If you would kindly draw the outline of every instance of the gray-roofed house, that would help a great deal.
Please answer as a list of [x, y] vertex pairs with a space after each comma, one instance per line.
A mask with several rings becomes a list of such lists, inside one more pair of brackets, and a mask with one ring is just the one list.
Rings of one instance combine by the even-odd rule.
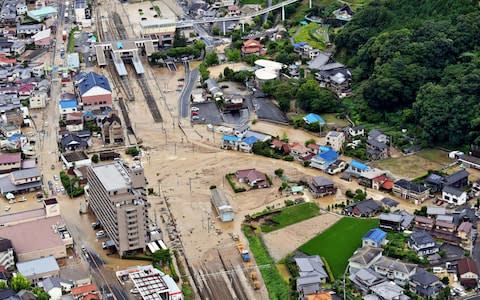
[[428, 206], [427, 209], [427, 215], [431, 217], [437, 217], [435, 216], [445, 215], [446, 213], [446, 209], [445, 207], [435, 206]]
[[403, 198], [407, 200], [411, 200], [417, 205], [423, 203], [429, 196], [429, 192], [428, 188], [427, 188], [422, 185], [417, 184], [404, 179], [399, 179], [401, 180], [396, 181], [393, 188], [393, 193], [397, 196]]
[[459, 189], [463, 189], [467, 187], [468, 187], [469, 180], [468, 182], [469, 172], [465, 170], [461, 170], [445, 177], [444, 180], [444, 185], [451, 186]]
[[0, 299], [3, 300], [14, 300], [19, 299], [17, 295], [15, 293], [11, 288], [6, 288], [4, 289], [0, 289]]
[[431, 255], [437, 253], [439, 250], [438, 246], [432, 236], [428, 232], [424, 231], [416, 231], [411, 234], [408, 241], [408, 246], [416, 252], [420, 257]]
[[365, 127], [362, 125], [358, 125], [356, 126], [352, 126], [348, 127], [346, 131], [350, 137], [364, 136], [365, 134]]
[[397, 211], [393, 213], [382, 213], [379, 217], [380, 222], [379, 227], [390, 230], [401, 231], [409, 229], [413, 220], [414, 220], [414, 216], [404, 210], [400, 211]]
[[18, 193], [22, 192], [33, 191], [41, 189], [42, 185], [40, 170], [36, 167], [33, 168], [17, 170], [12, 172], [5, 176], [0, 178], [0, 191], [2, 194], [11, 193]]
[[317, 293], [321, 290], [321, 283], [325, 283], [328, 279], [328, 275], [324, 268], [324, 263], [318, 255], [312, 256], [307, 256], [302, 253], [297, 253], [293, 258], [298, 268], [299, 272], [299, 277], [296, 282], [297, 290], [299, 294], [304, 296]]
[[424, 180], [424, 185], [429, 188], [434, 193], [441, 191], [443, 187], [443, 183], [444, 177], [435, 173], [430, 173]]
[[351, 274], [349, 277], [350, 280], [361, 294], [365, 294], [369, 292], [370, 287], [383, 282], [387, 280], [385, 277], [377, 273], [371, 269], [362, 269], [355, 273], [356, 274]]
[[382, 257], [383, 248], [376, 248], [367, 246], [356, 250], [353, 255], [349, 259], [349, 266], [348, 264], [350, 274], [354, 274], [363, 269], [369, 268]]
[[50, 296], [50, 300], [60, 300], [62, 296], [62, 286], [58, 277], [50, 277], [41, 281], [41, 284], [44, 291]]
[[377, 295], [380, 299], [387, 300], [397, 300], [409, 299], [409, 297], [404, 296], [404, 292], [403, 288], [402, 288], [395, 283], [390, 281], [386, 281], [371, 287], [370, 290], [373, 294]]
[[377, 201], [372, 199], [368, 199], [353, 204], [345, 208], [344, 211], [345, 214], [360, 217], [367, 217], [376, 215], [382, 208], [381, 204]]
[[409, 279], [412, 275], [416, 273], [417, 265], [409, 263], [407, 263], [387, 257], [383, 256], [378, 261], [373, 264], [373, 269], [378, 273], [382, 275], [387, 277], [388, 279], [393, 280], [397, 283], [403, 286], [408, 283]]
[[65, 266], [60, 269], [60, 277], [62, 281], [67, 281], [71, 282], [74, 286], [78, 286], [90, 284], [92, 283], [91, 275], [88, 269], [83, 265], [81, 264], [77, 264], [79, 265], [71, 265]]
[[367, 149], [367, 154], [370, 160], [377, 160], [386, 159], [390, 157], [390, 147], [385, 143], [380, 142], [374, 139], [370, 139], [366, 141]]
[[21, 300], [37, 300], [37, 298], [33, 292], [28, 290], [22, 289], [17, 294], [18, 298], [19, 296]]
[[74, 134], [67, 134], [61, 138], [60, 143], [61, 147], [67, 151], [69, 151], [84, 150], [88, 148], [88, 143], [78, 136]]
[[331, 55], [330, 53], [324, 52], [320, 52], [315, 58], [308, 62], [308, 69], [313, 70], [318, 70], [322, 67], [327, 64], [330, 59]]
[[368, 136], [368, 140], [376, 140], [376, 141], [384, 144], [388, 144], [389, 140], [387, 135], [385, 135], [382, 131], [375, 129], [373, 129], [369, 131]]
[[415, 274], [410, 277], [409, 287], [410, 291], [424, 298], [429, 299], [435, 298], [442, 289], [444, 285], [440, 281], [438, 277], [431, 273], [420, 269]]
[[51, 277], [58, 277], [60, 268], [59, 267], [54, 256], [48, 256], [41, 258], [17, 263], [17, 268], [18, 272], [34, 283], [35, 283], [39, 280], [45, 279]]
[[308, 182], [308, 186], [310, 191], [315, 198], [319, 197], [323, 197], [327, 195], [331, 195], [336, 193], [337, 189], [333, 181], [325, 177], [319, 176], [314, 176], [316, 177], [312, 177], [310, 181]]
[[216, 81], [212, 79], [208, 79], [204, 82], [207, 84], [207, 88], [209, 92], [212, 96], [215, 99], [223, 96], [224, 94], [222, 90]]
[[226, 222], [233, 221], [234, 216], [234, 212], [232, 207], [230, 204], [228, 199], [223, 190], [216, 188], [212, 189], [211, 190], [211, 201], [217, 212], [221, 221]]
[[467, 195], [466, 191], [460, 189], [453, 186], [445, 185], [442, 190], [442, 200], [450, 204], [457, 205], [462, 205], [466, 203], [468, 199], [468, 195]]

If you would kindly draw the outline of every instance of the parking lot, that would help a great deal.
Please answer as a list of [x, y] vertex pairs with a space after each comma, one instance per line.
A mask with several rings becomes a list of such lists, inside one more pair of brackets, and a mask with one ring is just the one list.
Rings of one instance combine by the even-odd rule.
[[271, 99], [265, 98], [251, 98], [256, 111], [256, 114], [259, 120], [264, 120], [271, 121], [283, 124], [288, 124], [288, 119], [284, 112], [281, 111], [278, 106], [275, 105]]

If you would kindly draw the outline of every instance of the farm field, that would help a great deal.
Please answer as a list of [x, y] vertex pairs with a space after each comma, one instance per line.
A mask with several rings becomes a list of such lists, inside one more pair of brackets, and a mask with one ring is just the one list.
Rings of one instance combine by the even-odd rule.
[[262, 225], [261, 228], [262, 232], [266, 232], [265, 233], [280, 229], [289, 225], [294, 224], [299, 222], [313, 217], [319, 215], [319, 208], [317, 204], [309, 202], [297, 205], [287, 207], [281, 210], [281, 211], [278, 215], [272, 216], [269, 220], [272, 225]]
[[438, 163], [416, 154], [413, 155], [400, 157], [396, 158], [392, 158], [373, 162], [372, 166], [385, 170], [391, 171], [394, 175], [401, 177], [409, 179], [413, 179], [422, 176], [426, 174], [428, 170], [435, 170], [440, 169], [442, 165]]
[[378, 220], [374, 219], [363, 219], [348, 217], [344, 217], [322, 233], [312, 239], [299, 248], [299, 250], [309, 255], [318, 255], [326, 259], [335, 278], [341, 277], [348, 263], [348, 260], [357, 248], [361, 247], [361, 239], [370, 229], [375, 228], [378, 224]]

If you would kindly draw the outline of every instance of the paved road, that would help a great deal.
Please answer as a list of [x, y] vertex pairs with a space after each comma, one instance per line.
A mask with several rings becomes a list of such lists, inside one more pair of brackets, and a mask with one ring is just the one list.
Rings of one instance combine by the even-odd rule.
[[199, 73], [198, 69], [194, 69], [188, 73], [185, 79], [184, 88], [180, 97], [180, 117], [183, 118], [188, 118], [189, 116], [189, 108], [190, 98], [191, 94], [199, 75]]

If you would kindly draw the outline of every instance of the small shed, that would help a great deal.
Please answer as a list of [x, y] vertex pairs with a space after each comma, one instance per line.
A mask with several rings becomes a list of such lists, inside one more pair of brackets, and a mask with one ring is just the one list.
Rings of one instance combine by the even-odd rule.
[[212, 189], [211, 190], [211, 201], [217, 212], [221, 221], [224, 222], [228, 222], [233, 221], [234, 217], [234, 214], [232, 206], [230, 204], [228, 199], [223, 190], [216, 188]]

